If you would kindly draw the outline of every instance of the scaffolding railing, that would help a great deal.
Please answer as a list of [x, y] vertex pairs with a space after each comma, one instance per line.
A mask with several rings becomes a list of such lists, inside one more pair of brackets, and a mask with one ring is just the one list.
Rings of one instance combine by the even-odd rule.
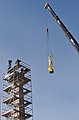
[[[9, 66], [9, 70], [8, 68], [6, 75], [5, 73], [3, 77], [4, 81], [3, 88], [4, 94], [3, 103], [4, 105], [3, 116], [6, 117], [7, 120], [13, 119], [14, 120], [25, 120], [31, 118], [33, 118], [33, 112], [32, 97], [32, 87], [31, 76], [31, 72], [30, 65], [24, 63], [23, 61], [17, 60], [14, 66], [13, 67]], [[22, 117], [23, 116], [25, 117]]]

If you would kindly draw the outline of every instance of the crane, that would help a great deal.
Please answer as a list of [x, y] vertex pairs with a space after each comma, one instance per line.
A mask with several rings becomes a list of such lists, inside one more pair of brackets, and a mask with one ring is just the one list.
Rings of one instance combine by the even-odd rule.
[[44, 6], [44, 9], [48, 9], [56, 21], [63, 31], [68, 38], [70, 42], [74, 47], [77, 51], [79, 54], [79, 44], [75, 39], [73, 36], [66, 27], [57, 15], [54, 11], [49, 4], [50, 3], [46, 3]]

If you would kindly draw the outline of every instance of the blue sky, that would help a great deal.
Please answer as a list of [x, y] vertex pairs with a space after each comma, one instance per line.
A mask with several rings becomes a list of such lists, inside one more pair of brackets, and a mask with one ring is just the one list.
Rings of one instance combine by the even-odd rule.
[[[14, 62], [18, 58], [27, 63], [31, 65], [32, 73], [31, 72], [32, 76], [33, 98], [33, 106], [34, 120], [67, 120], [74, 120], [74, 119], [78, 120], [79, 118], [79, 64], [79, 56], [67, 39], [60, 28], [56, 23], [49, 12], [47, 12], [48, 24], [49, 29], [50, 33], [50, 37], [51, 47], [54, 59], [54, 69], [55, 73], [51, 75], [48, 73], [47, 68], [48, 63], [47, 59], [48, 59], [47, 53], [46, 36], [45, 32], [46, 22], [45, 18], [44, 3], [49, 2], [51, 6], [55, 11], [61, 19], [77, 40], [79, 43], [79, 13], [78, 15], [79, 7], [79, 1], [77, 0], [63, 0], [56, 1], [50, 0], [47, 1], [45, 0], [0, 0], [0, 67], [0, 78], [1, 84], [0, 82], [0, 87], [2, 90], [2, 83], [3, 73], [6, 71], [8, 59], [12, 59]], [[2, 119], [6, 120], [3, 117]], [[1, 93], [2, 95], [2, 91], [0, 91]]]

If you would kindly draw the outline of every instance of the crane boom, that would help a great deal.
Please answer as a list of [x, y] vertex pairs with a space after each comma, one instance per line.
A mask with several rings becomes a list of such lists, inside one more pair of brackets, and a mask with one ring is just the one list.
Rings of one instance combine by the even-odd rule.
[[44, 8], [49, 10], [52, 15], [58, 24], [62, 29], [65, 34], [69, 39], [69, 40], [74, 47], [77, 51], [79, 54], [79, 44], [75, 39], [73, 36], [66, 27], [60, 19], [56, 14], [49, 4], [50, 3], [46, 3], [44, 6]]

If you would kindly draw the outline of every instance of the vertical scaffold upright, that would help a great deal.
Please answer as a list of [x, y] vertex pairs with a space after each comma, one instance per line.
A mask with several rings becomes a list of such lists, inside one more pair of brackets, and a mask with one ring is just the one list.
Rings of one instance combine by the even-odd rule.
[[6, 120], [33, 120], [33, 113], [32, 96], [32, 88], [31, 73], [31, 69], [29, 65], [24, 63], [20, 60], [18, 58], [13, 66], [11, 65], [12, 61], [10, 59], [9, 61], [9, 65], [7, 71], [7, 73], [3, 75], [4, 86], [3, 84], [4, 97], [2, 103], [3, 101], [3, 109], [5, 110], [2, 110], [2, 116], [6, 118]]

